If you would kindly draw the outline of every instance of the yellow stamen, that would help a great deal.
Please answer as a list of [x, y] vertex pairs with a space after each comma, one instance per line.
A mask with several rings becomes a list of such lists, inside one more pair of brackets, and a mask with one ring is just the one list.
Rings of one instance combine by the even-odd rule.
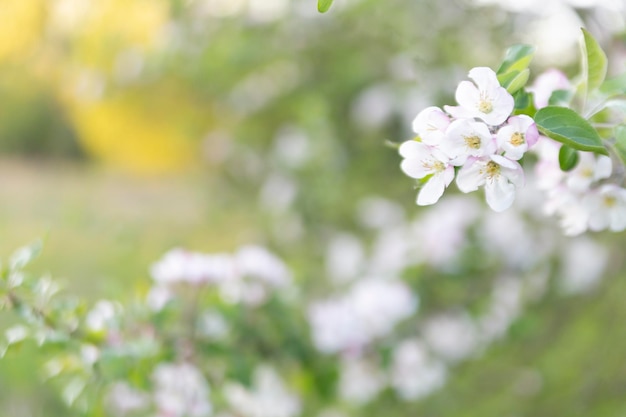
[[479, 149], [481, 144], [481, 138], [475, 135], [473, 136], [465, 136], [464, 138], [466, 145], [470, 148], [475, 149]]
[[491, 102], [491, 101], [486, 100], [481, 98], [478, 105], [478, 110], [482, 113], [488, 114], [492, 112], [493, 110], [493, 106]]
[[486, 166], [485, 170], [489, 178], [492, 178], [496, 176], [499, 176], [500, 172], [500, 165], [499, 165], [493, 161], [489, 161]]
[[519, 132], [515, 132], [511, 137], [510, 142], [513, 146], [519, 146], [525, 143], [525, 136], [524, 134]]

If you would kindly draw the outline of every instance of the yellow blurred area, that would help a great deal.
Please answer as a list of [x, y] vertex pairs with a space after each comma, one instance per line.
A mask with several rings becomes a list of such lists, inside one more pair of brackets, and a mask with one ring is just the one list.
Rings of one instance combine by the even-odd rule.
[[[146, 51], [160, 44], [163, 39], [166, 25], [169, 19], [169, 9], [167, 3], [162, 0], [98, 0], [89, 2], [89, 7], [85, 9], [84, 14], [79, 16], [72, 42], [74, 46], [73, 59], [79, 61], [81, 65], [97, 66], [106, 71], [110, 70], [114, 60], [119, 52], [125, 49], [140, 49]], [[65, 26], [62, 12], [56, 20], [60, 30]], [[67, 3], [83, 3], [83, 0], [58, 0]], [[77, 19], [73, 15], [68, 19]], [[63, 7], [71, 8], [72, 4]]]
[[211, 119], [208, 110], [194, 103], [180, 86], [162, 83], [154, 86], [123, 90], [95, 101], [75, 99], [67, 103], [71, 119], [78, 133], [79, 139], [85, 150], [99, 159], [131, 171], [144, 174], [160, 173], [185, 169], [195, 166], [199, 163], [198, 150], [200, 146], [199, 139], [206, 130]]
[[2, 0], [0, 3], [0, 61], [19, 56], [24, 56], [29, 54], [40, 39], [45, 20], [44, 0]]
[[[196, 102], [190, 86], [170, 81], [168, 74], [162, 74], [147, 83], [141, 79], [141, 69], [152, 53], [160, 53], [167, 40], [167, 29], [170, 18], [170, 3], [163, 0], [0, 0], [0, 70], [4, 73], [22, 73], [27, 76], [17, 78], [26, 80], [33, 77], [39, 81], [34, 88], [28, 81], [6, 86], [5, 92], [13, 97], [25, 88], [37, 95], [54, 94], [84, 151], [99, 161], [131, 171], [146, 174], [176, 171], [197, 165], [202, 138], [210, 127], [212, 117], [205, 104]], [[137, 82], [119, 84], [120, 66], [131, 55], [131, 71]], [[89, 91], [85, 94], [85, 74], [95, 75], [96, 83], [87, 82]]]

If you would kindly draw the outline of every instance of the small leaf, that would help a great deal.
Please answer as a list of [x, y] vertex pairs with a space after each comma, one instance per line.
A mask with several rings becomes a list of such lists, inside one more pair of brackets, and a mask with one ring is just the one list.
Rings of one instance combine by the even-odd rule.
[[615, 139], [614, 148], [615, 152], [619, 157], [624, 165], [626, 165], [626, 125], [619, 125], [614, 129], [614, 133]]
[[506, 87], [505, 87], [510, 94], [513, 94], [525, 86], [528, 81], [530, 73], [529, 69], [525, 69], [520, 72], [510, 81]]
[[582, 50], [583, 50], [582, 62], [583, 76], [587, 83], [587, 91], [592, 91], [599, 87], [603, 82], [606, 76], [607, 70], [607, 59], [606, 55], [597, 42], [589, 32], [582, 28], [583, 36]]
[[572, 170], [577, 164], [579, 160], [578, 150], [577, 152], [574, 148], [564, 145], [560, 148], [558, 157], [561, 170], [566, 171], [566, 172]]
[[324, 13], [328, 11], [330, 8], [333, 2], [333, 0], [318, 0], [318, 10], [320, 13]]
[[514, 45], [507, 49], [504, 60], [498, 69], [496, 74], [504, 74], [508, 72], [516, 71], [520, 72], [527, 69], [533, 57], [535, 50], [533, 46], [521, 44]]
[[548, 104], [552, 106], [564, 106], [568, 105], [573, 97], [573, 93], [568, 90], [554, 90], [550, 96]]
[[620, 95], [626, 94], [626, 73], [623, 74], [605, 81], [603, 83], [600, 87], [599, 91], [607, 96]]
[[533, 117], [536, 112], [533, 102], [533, 97], [532, 93], [529, 93], [522, 89], [523, 90], [519, 90], [514, 94], [515, 106], [514, 114], [518, 115], [521, 114], [530, 115], [528, 116]]
[[549, 137], [575, 149], [583, 151], [589, 151], [604, 154], [608, 153], [597, 131], [583, 118], [574, 111], [568, 108], [553, 106], [548, 106], [537, 111], [535, 115], [535, 121], [540, 132]]

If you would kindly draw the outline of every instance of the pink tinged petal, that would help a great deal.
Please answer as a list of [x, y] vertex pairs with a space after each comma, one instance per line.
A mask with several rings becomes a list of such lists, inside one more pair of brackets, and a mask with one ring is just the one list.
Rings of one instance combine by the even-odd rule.
[[457, 186], [461, 192], [466, 193], [476, 191], [481, 185], [485, 184], [486, 177], [484, 172], [485, 162], [478, 160], [471, 160], [459, 170], [456, 180]]
[[512, 204], [515, 198], [515, 185], [511, 184], [503, 175], [498, 175], [488, 180], [485, 186], [485, 194], [487, 203], [491, 209], [497, 212], [501, 212], [509, 208]]
[[535, 108], [539, 109], [547, 106], [551, 95], [556, 90], [570, 90], [571, 85], [565, 74], [558, 70], [554, 69], [550, 69], [537, 77], [533, 85], [527, 89], [534, 93]]
[[417, 197], [417, 204], [421, 206], [435, 204], [440, 198], [443, 194], [446, 186], [444, 177], [442, 174], [444, 173], [437, 173], [432, 176], [424, 185], [421, 189]]

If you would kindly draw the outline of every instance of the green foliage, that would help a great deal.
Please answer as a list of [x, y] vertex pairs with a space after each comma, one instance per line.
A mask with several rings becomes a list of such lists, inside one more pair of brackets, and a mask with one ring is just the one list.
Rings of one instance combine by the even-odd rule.
[[579, 160], [578, 151], [571, 147], [566, 145], [562, 145], [559, 151], [559, 162], [560, 168], [564, 171], [569, 171], [575, 168]]
[[496, 71], [498, 75], [518, 71], [516, 72], [521, 72], [527, 69], [534, 55], [535, 49], [533, 46], [521, 44], [511, 46], [506, 52], [504, 59], [497, 71]]
[[603, 82], [599, 89], [600, 93], [604, 94], [608, 96], [626, 94], [626, 72], [618, 76], [614, 77]]
[[333, 2], [333, 0], [318, 0], [318, 10], [320, 13], [324, 13], [328, 11], [330, 8]]
[[584, 119], [576, 112], [568, 108], [555, 106], [549, 106], [539, 110], [535, 115], [535, 121], [541, 133], [555, 140], [578, 150], [594, 152], [607, 155], [607, 151], [597, 131]]
[[606, 55], [593, 36], [582, 27], [583, 36], [582, 49], [582, 70], [583, 80], [586, 84], [586, 90], [590, 92], [598, 88], [603, 82], [606, 76], [607, 70], [607, 59]]
[[613, 149], [616, 154], [620, 159], [625, 166], [626, 164], [626, 125], [621, 125], [614, 128], [614, 133], [615, 141], [613, 145]]

